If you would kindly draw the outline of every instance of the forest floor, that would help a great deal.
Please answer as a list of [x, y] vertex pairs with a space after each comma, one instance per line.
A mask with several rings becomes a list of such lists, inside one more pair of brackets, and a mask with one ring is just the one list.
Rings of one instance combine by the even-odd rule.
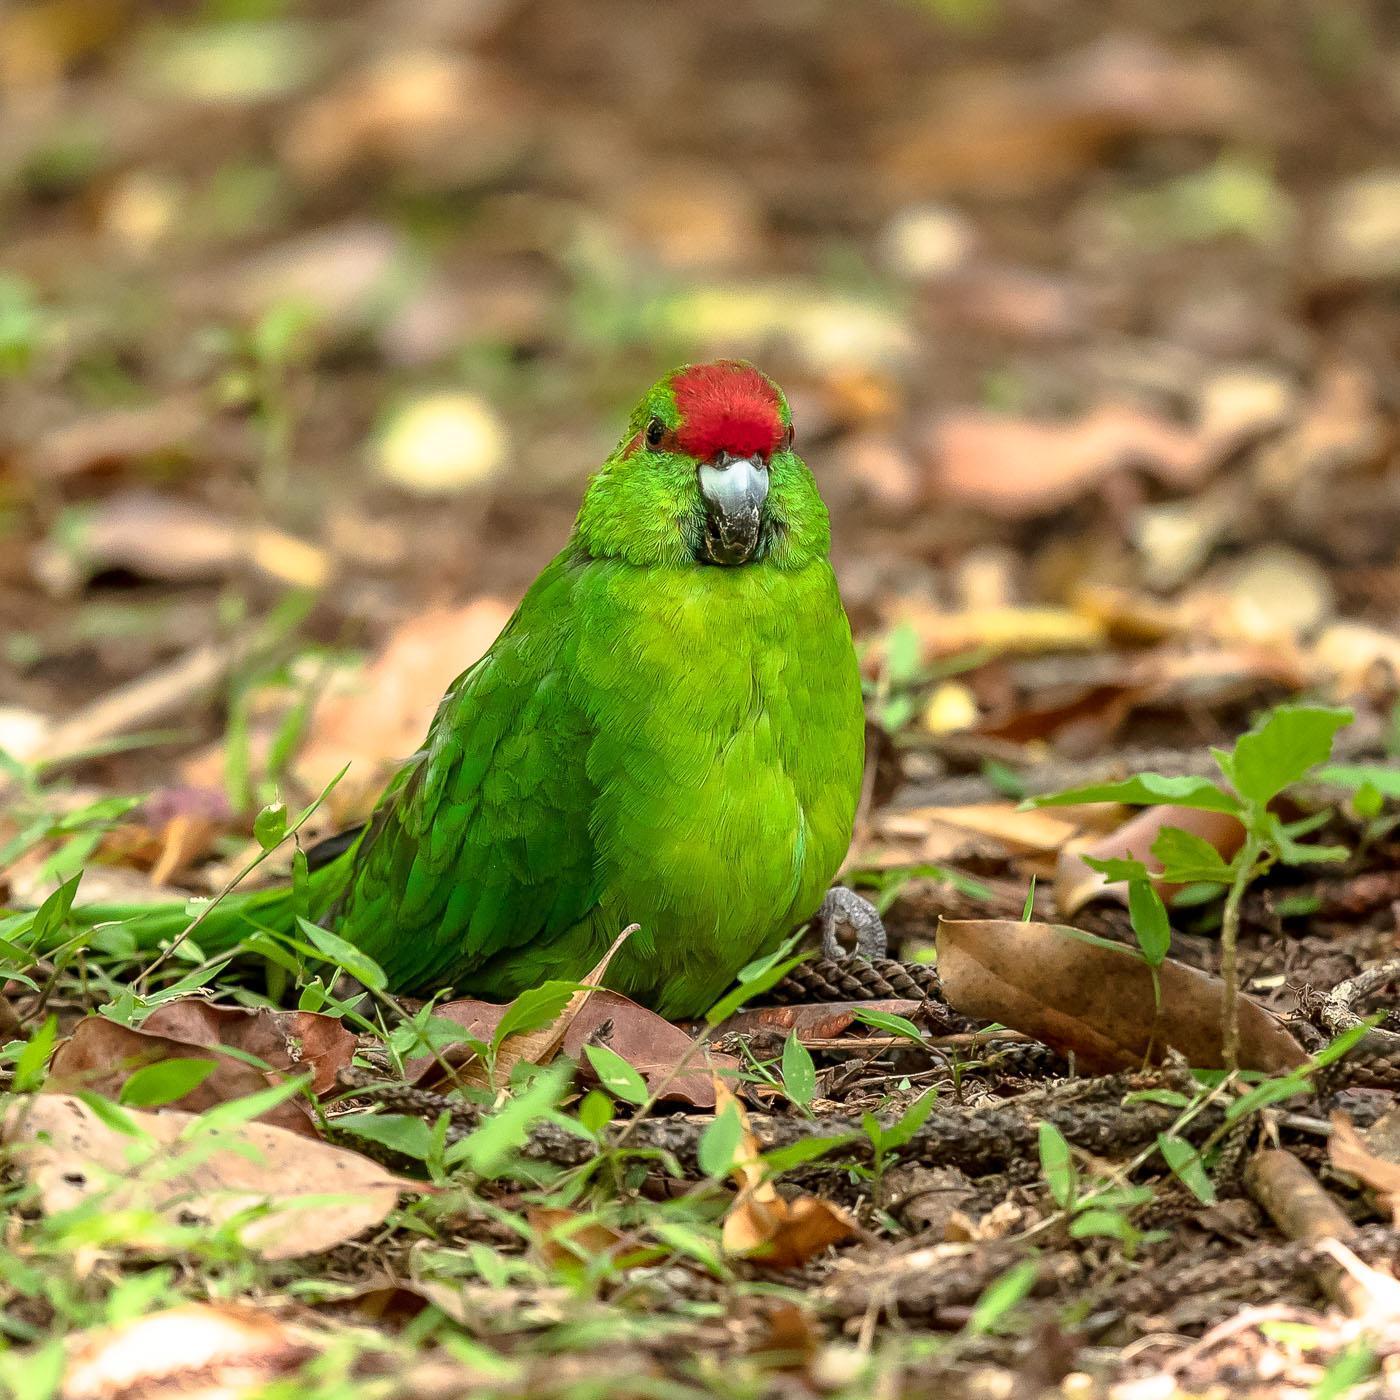
[[[1387, 4], [881, 0], [881, 4], [490, 0], [481, 3], [41, 0], [0, 11], [0, 906], [44, 906], [42, 949], [18, 933], [0, 944], [8, 1224], [0, 1248], [0, 1387], [26, 1400], [207, 1394], [418, 1396], [1335, 1396], [1400, 1393], [1400, 1018], [1400, 22]], [[482, 653], [567, 533], [581, 490], [641, 388], [676, 362], [743, 353], [781, 381], [833, 519], [834, 559], [866, 674], [871, 763], [845, 879], [880, 903], [892, 942], [885, 962], [769, 959], [704, 1024], [673, 1026], [605, 991], [553, 986], [512, 1005], [403, 1003], [334, 931], [251, 941], [238, 965], [200, 955], [198, 930], [156, 959], [133, 949], [120, 924], [67, 937], [67, 903], [106, 900], [201, 899], [289, 876], [294, 851], [362, 819], [456, 674]], [[1238, 933], [1240, 1054], [1222, 1070], [1222, 925]]]

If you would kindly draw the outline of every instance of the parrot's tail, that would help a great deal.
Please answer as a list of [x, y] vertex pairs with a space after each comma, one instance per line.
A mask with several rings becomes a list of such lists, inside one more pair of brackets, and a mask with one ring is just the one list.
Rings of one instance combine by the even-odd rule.
[[75, 928], [95, 932], [117, 925], [138, 952], [154, 952], [195, 925], [189, 936], [206, 956], [219, 956], [232, 950], [243, 940], [258, 932], [288, 935], [296, 933], [298, 916], [318, 922], [328, 913], [345, 884], [353, 861], [349, 852], [312, 872], [304, 890], [285, 885], [244, 893], [232, 892], [204, 911], [185, 903], [74, 905], [66, 920], [55, 920], [32, 941], [41, 911], [0, 911], [0, 939], [25, 946], [41, 956], [73, 938]]

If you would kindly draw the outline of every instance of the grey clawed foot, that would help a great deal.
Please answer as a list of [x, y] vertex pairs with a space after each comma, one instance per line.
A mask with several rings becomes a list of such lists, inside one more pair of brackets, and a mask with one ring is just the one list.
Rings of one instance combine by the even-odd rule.
[[[857, 956], [870, 960], [881, 959], [887, 956], [887, 939], [882, 920], [874, 905], [848, 888], [837, 885], [828, 892], [815, 917], [815, 924], [820, 934], [823, 957], [836, 960]], [[854, 951], [843, 945], [836, 932], [840, 925], [847, 925], [855, 935]]]

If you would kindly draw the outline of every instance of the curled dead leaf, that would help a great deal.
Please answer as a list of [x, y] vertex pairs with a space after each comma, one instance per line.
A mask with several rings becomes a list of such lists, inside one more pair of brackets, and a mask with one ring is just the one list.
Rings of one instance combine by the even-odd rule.
[[727, 1254], [745, 1256], [762, 1267], [776, 1269], [797, 1268], [830, 1246], [860, 1234], [854, 1219], [838, 1205], [810, 1196], [782, 1198], [761, 1163], [761, 1148], [751, 1129], [745, 1110], [722, 1080], [715, 1078], [716, 1113], [731, 1109], [739, 1115], [743, 1130], [731, 1173], [740, 1191], [722, 1223], [722, 1247]]
[[1041, 422], [1001, 417], [976, 409], [946, 414], [935, 426], [930, 443], [933, 485], [940, 499], [974, 506], [1002, 517], [1018, 520], [1061, 509], [1114, 472], [1139, 464], [1169, 483], [1187, 487], [1201, 479], [1217, 460], [1216, 444], [1199, 430], [1184, 427], [1130, 404], [1103, 404], [1073, 422]]
[[[1094, 1073], [1140, 1066], [1147, 1057], [1159, 1061], [1169, 1048], [1181, 1052], [1194, 1068], [1221, 1067], [1224, 990], [1221, 980], [1169, 959], [1158, 968], [1161, 1002], [1156, 1006], [1151, 969], [1135, 951], [1110, 944], [1067, 926], [1004, 919], [943, 920], [938, 927], [938, 965], [945, 997], [956, 1010], [979, 1019], [999, 1022], [1074, 1056], [1080, 1067]], [[1305, 1064], [1307, 1056], [1280, 1021], [1249, 998], [1240, 998], [1240, 1067], [1272, 1073]]]
[[363, 1156], [257, 1121], [219, 1127], [217, 1139], [199, 1133], [200, 1117], [171, 1109], [157, 1113], [124, 1110], [140, 1135], [135, 1137], [111, 1126], [83, 1101], [71, 1095], [44, 1093], [14, 1102], [0, 1132], [24, 1176], [37, 1188], [41, 1210], [53, 1215], [98, 1199], [113, 1221], [128, 1220], [130, 1233], [124, 1242], [134, 1247], [160, 1248], [163, 1238], [141, 1222], [148, 1210], [175, 1226], [214, 1227], [246, 1216], [236, 1228], [243, 1245], [267, 1260], [291, 1259], [329, 1250], [386, 1219], [403, 1191], [424, 1192], [434, 1188], [393, 1174]]

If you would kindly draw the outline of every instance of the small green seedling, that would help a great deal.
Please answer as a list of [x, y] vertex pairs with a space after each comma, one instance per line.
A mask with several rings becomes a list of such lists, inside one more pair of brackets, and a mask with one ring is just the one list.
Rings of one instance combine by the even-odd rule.
[[1242, 898], [1250, 883], [1276, 863], [1295, 864], [1346, 859], [1345, 847], [1310, 844], [1301, 839], [1314, 823], [1288, 825], [1270, 808], [1275, 798], [1328, 761], [1337, 732], [1354, 718], [1348, 709], [1306, 705], [1283, 705], [1274, 709], [1237, 741], [1232, 751], [1211, 750], [1226, 784], [1202, 777], [1144, 773], [1120, 782], [1091, 785], [1033, 799], [1036, 806], [1115, 802], [1146, 806], [1170, 805], [1227, 813], [1240, 820], [1245, 838], [1235, 857], [1227, 862], [1207, 840], [1179, 828], [1163, 828], [1151, 850], [1163, 869], [1152, 873], [1141, 860], [1122, 858], [1088, 862], [1112, 881], [1127, 881], [1134, 928], [1148, 962], [1159, 949], [1156, 966], [1164, 956], [1171, 933], [1153, 881], [1177, 885], [1208, 883], [1226, 888], [1221, 933], [1221, 971], [1226, 990], [1225, 1063], [1231, 1069], [1237, 1066], [1239, 1045], [1237, 948]]

